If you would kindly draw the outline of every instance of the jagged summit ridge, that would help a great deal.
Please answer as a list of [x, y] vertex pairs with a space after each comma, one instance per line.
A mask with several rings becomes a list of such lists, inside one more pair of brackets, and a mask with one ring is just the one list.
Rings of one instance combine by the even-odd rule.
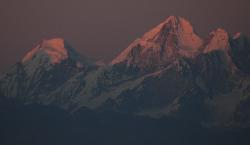
[[142, 38], [143, 40], [148, 41], [160, 41], [169, 35], [172, 35], [177, 37], [180, 44], [180, 48], [181, 46], [183, 47], [196, 48], [200, 47], [202, 42], [201, 38], [194, 33], [193, 28], [190, 22], [183, 18], [181, 17], [171, 16], [166, 19], [166, 20], [150, 31], [145, 34], [144, 35]]
[[[161, 66], [166, 64], [174, 60], [177, 56], [193, 57], [196, 55], [199, 49], [203, 45], [203, 41], [194, 31], [192, 26], [190, 22], [181, 17], [171, 16], [164, 21], [160, 24], [145, 34], [140, 38], [135, 41], [111, 62], [111, 64], [124, 63], [129, 66], [133, 64], [140, 65], [148, 66], [148, 63], [153, 63], [156, 65]], [[146, 60], [150, 58], [152, 60]]]

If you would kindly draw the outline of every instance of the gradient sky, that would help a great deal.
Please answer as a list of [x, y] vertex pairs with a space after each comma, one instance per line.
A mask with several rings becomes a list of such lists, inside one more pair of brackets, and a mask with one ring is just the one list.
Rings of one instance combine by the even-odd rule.
[[10, 66], [22, 58], [27, 51], [32, 48], [43, 39], [57, 37], [65, 38], [73, 47], [83, 54], [98, 60], [104, 60], [108, 61], [116, 56], [120, 51], [128, 46], [130, 42], [139, 37], [145, 32], [149, 30], [153, 27], [158, 24], [170, 15], [182, 16], [191, 21], [196, 31], [204, 38], [211, 30], [220, 27], [226, 29], [230, 34], [240, 31], [250, 36], [250, 0], [1, 0], [0, 5], [0, 73], [4, 71]]

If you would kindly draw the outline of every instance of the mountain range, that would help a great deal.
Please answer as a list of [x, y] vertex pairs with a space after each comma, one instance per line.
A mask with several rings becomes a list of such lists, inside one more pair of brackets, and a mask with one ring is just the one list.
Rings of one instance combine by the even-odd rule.
[[244, 34], [240, 33], [232, 35], [220, 28], [213, 31], [205, 38], [201, 38], [194, 30], [190, 22], [182, 17], [171, 16], [154, 28], [133, 42], [108, 64], [100, 64], [80, 54], [73, 49], [67, 41], [61, 38], [56, 38], [48, 40], [44, 40], [34, 48], [27, 52], [23, 59], [16, 64], [6, 73], [0, 79], [0, 95], [6, 98], [16, 99], [22, 101], [24, 105], [33, 104], [52, 105], [71, 112], [76, 112], [85, 107], [89, 109], [99, 111], [108, 110], [125, 114], [157, 118], [166, 117], [181, 118], [198, 122], [207, 127], [215, 126], [226, 127], [249, 127], [250, 123], [250, 41]]

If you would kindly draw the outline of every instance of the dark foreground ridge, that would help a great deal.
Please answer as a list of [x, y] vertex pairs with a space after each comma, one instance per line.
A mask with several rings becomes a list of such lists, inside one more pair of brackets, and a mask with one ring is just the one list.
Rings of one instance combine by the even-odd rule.
[[3, 145], [79, 145], [87, 144], [92, 145], [150, 145], [167, 145], [165, 144], [178, 145], [188, 144], [197, 145], [236, 145], [248, 145], [250, 134], [250, 128], [238, 129], [205, 128], [195, 122], [181, 119], [164, 117], [159, 119], [155, 119], [147, 117], [140, 117], [126, 114], [122, 114], [115, 112], [105, 111], [99, 112], [83, 108], [72, 114], [57, 107], [40, 105], [36, 104], [30, 105], [25, 105], [20, 104], [15, 101], [5, 100], [1, 100], [0, 123], [0, 144]]

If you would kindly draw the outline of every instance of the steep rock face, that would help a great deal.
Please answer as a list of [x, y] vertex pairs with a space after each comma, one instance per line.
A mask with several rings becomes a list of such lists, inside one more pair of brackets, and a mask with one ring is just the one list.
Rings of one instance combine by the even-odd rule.
[[23, 68], [21, 63], [17, 63], [16, 65], [12, 67], [10, 71], [1, 78], [0, 83], [0, 91], [2, 96], [15, 97], [25, 97], [22, 95], [26, 95], [27, 94], [23, 93], [25, 89], [25, 85], [27, 76], [25, 73], [25, 72], [24, 68]]

